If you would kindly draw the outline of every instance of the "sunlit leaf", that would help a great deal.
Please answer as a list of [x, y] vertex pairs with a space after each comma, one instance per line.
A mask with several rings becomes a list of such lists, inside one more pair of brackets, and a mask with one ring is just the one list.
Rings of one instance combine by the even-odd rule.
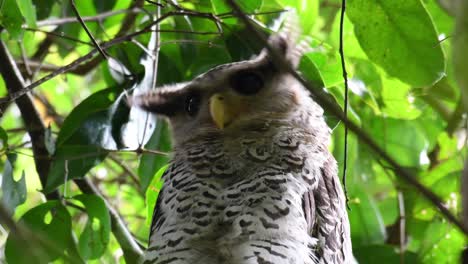
[[0, 23], [8, 32], [12, 38], [17, 39], [19, 38], [22, 32], [21, 26], [24, 21], [24, 19], [19, 8], [16, 0], [5, 0], [1, 2], [0, 17]]
[[419, 0], [370, 1], [360, 0], [350, 0], [348, 4], [347, 14], [355, 27], [355, 32], [361, 46], [369, 58], [386, 70], [389, 75], [396, 77], [409, 84], [418, 87], [430, 85], [442, 78], [445, 73], [444, 55], [441, 48], [438, 44], [438, 40], [434, 26], [427, 11]]
[[105, 202], [99, 196], [93, 195], [79, 195], [72, 198], [81, 201], [85, 207], [88, 216], [88, 220], [79, 240], [79, 250], [84, 259], [95, 259], [101, 257], [104, 253], [109, 242], [110, 234], [110, 217]]
[[418, 126], [408, 121], [389, 118], [374, 118], [374, 119], [364, 122], [364, 127], [383, 149], [388, 153], [402, 166], [417, 167], [421, 165], [421, 158], [425, 157], [423, 151], [427, 145], [427, 141]]
[[[67, 250], [72, 243], [71, 218], [67, 210], [59, 201], [51, 201], [42, 204], [30, 210], [20, 218], [19, 223], [23, 224], [33, 232], [37, 236], [42, 238], [42, 240], [31, 240], [31, 243], [37, 243], [35, 247], [25, 250], [25, 245], [16, 240], [14, 236], [9, 236], [5, 248], [5, 255], [8, 262], [17, 264], [38, 263], [45, 263], [52, 261], [65, 254], [65, 250]], [[40, 241], [47, 241], [45, 244]]]
[[33, 4], [32, 0], [17, 0], [17, 3], [20, 10], [28, 26], [33, 28], [36, 27], [36, 9], [34, 4]]

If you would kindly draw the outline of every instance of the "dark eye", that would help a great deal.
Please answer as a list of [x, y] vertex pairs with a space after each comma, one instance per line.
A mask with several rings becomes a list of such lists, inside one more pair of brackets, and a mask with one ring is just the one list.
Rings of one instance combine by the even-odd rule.
[[261, 90], [263, 88], [264, 84], [262, 77], [258, 74], [254, 72], [246, 71], [242, 71], [237, 73], [231, 78], [231, 84], [233, 89], [240, 94], [245, 95], [251, 95], [255, 94]]
[[189, 94], [186, 98], [185, 105], [185, 110], [190, 116], [194, 116], [197, 114], [200, 107], [201, 99], [200, 95], [197, 93], [191, 93], [193, 94]]

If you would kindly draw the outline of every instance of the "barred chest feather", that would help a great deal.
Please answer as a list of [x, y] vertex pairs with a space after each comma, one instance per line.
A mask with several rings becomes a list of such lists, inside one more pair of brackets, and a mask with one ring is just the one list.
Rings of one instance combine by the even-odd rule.
[[300, 263], [309, 264], [316, 263], [311, 249], [316, 246], [318, 240], [309, 235], [303, 209], [302, 200], [304, 193], [317, 187], [318, 179], [323, 164], [330, 156], [324, 143], [328, 134], [318, 137], [300, 129], [290, 127], [270, 135], [268, 131], [248, 133], [240, 140], [206, 138], [203, 142], [184, 145], [184, 151], [176, 150], [173, 161], [163, 177], [165, 184], [158, 201], [146, 263], [230, 263], [234, 264], [265, 263], [285, 264], [290, 263]]

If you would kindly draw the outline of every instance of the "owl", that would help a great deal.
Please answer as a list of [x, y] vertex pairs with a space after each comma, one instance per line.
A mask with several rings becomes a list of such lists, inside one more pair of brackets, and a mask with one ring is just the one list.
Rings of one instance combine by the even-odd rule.
[[[149, 245], [145, 255], [145, 263], [207, 264], [275, 264], [352, 263], [352, 258], [349, 222], [345, 205], [345, 198], [337, 173], [336, 161], [328, 150], [330, 131], [325, 122], [322, 108], [310, 98], [309, 93], [294, 77], [275, 65], [269, 51], [265, 49], [252, 59], [218, 66], [190, 81], [162, 87], [150, 92], [129, 98], [130, 104], [159, 116], [166, 117], [170, 123], [174, 143], [173, 156], [163, 178], [164, 184], [155, 207], [150, 233]], [[292, 67], [297, 67], [304, 45], [296, 45], [297, 34], [284, 31], [269, 38], [269, 43]]]

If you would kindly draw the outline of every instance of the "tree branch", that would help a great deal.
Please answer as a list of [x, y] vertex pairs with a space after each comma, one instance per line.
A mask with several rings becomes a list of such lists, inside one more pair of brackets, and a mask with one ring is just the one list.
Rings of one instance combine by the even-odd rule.
[[390, 165], [398, 177], [416, 189], [439, 210], [446, 219], [455, 225], [464, 233], [468, 236], [468, 227], [456, 217], [450, 211], [444, 204], [442, 200], [430, 190], [420, 183], [414, 175], [401, 166], [387, 153], [364, 131], [353, 122], [345, 118], [342, 110], [322, 94], [317, 92], [312, 86], [287, 63], [277, 50], [273, 49], [268, 43], [267, 39], [257, 30], [251, 21], [241, 10], [234, 0], [225, 0], [229, 6], [231, 6], [239, 19], [243, 21], [247, 28], [268, 50], [272, 56], [273, 62], [282, 70], [292, 75], [305, 87], [309, 90], [316, 100], [317, 103], [323, 108], [343, 122], [348, 128], [358, 136], [359, 140], [366, 144], [378, 155]]
[[[17, 99], [16, 103], [19, 109], [26, 128], [31, 139], [35, 163], [42, 187], [46, 185], [51, 163], [50, 159], [40, 159], [37, 157], [49, 157], [49, 154], [45, 145], [45, 127], [34, 105], [32, 100], [28, 94]], [[17, 92], [25, 89], [25, 83], [3, 40], [0, 44], [0, 65], [0, 72], [4, 79], [9, 94], [13, 94]], [[59, 199], [58, 191], [55, 191], [45, 195], [49, 199]]]
[[[31, 138], [32, 145], [36, 166], [42, 186], [45, 186], [51, 163], [48, 152], [45, 146], [45, 128], [44, 124], [35, 108], [29, 95], [25, 95], [15, 100], [19, 108], [27, 130]], [[17, 68], [4, 43], [0, 41], [0, 60], [4, 62], [0, 64], [0, 72], [4, 78], [9, 92], [14, 92], [23, 89], [25, 85]], [[127, 251], [131, 259], [136, 260], [138, 256], [142, 256], [142, 252], [134, 240], [130, 238], [130, 233], [126, 228], [123, 222], [113, 208], [107, 203], [106, 204], [111, 215], [113, 232], [117, 240], [123, 249]], [[78, 184], [84, 193], [101, 194], [91, 184], [86, 182]], [[46, 195], [47, 199], [58, 199], [59, 195], [57, 190]]]

